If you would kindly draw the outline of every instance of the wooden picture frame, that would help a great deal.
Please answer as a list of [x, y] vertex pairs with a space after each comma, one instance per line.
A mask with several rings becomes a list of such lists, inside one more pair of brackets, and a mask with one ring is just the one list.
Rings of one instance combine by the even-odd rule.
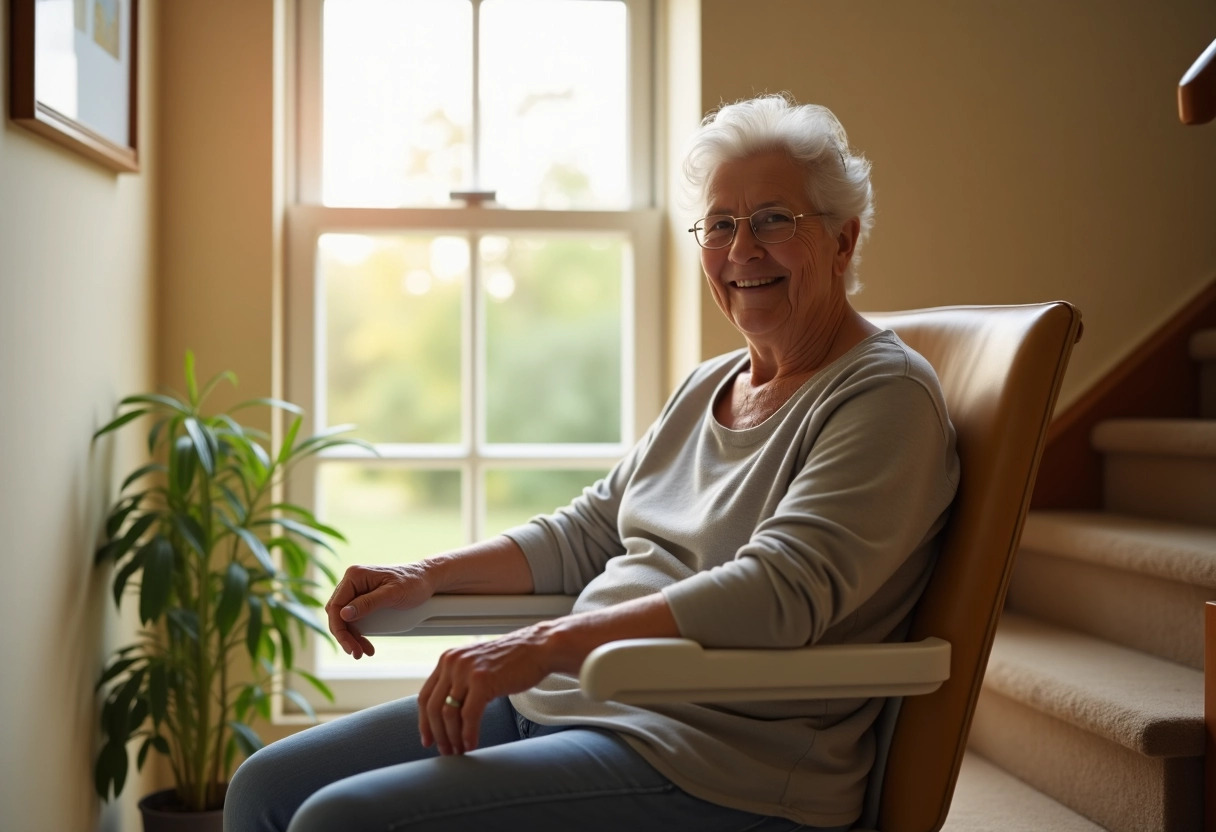
[[10, 117], [17, 123], [117, 171], [138, 172], [138, 0], [10, 0]]

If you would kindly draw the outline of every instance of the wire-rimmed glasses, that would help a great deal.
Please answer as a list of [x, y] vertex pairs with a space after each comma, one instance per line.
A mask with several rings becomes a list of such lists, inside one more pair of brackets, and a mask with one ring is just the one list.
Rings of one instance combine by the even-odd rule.
[[739, 220], [747, 220], [754, 235], [759, 242], [773, 244], [787, 241], [794, 236], [799, 218], [827, 216], [823, 213], [807, 213], [795, 214], [788, 209], [777, 207], [761, 208], [749, 216], [709, 215], [697, 221], [688, 231], [693, 234], [698, 244], [705, 249], [720, 249], [731, 245], [735, 237]]

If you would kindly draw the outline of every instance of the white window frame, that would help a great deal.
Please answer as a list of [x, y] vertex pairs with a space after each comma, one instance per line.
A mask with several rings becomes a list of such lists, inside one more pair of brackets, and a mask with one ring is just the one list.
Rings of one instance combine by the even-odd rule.
[[[480, 365], [484, 293], [480, 291], [477, 258], [471, 256], [463, 306], [463, 341], [462, 380], [462, 443], [450, 445], [379, 445], [380, 459], [353, 449], [326, 453], [328, 459], [363, 458], [380, 465], [462, 470], [464, 526], [472, 541], [500, 530], [481, 528], [485, 505], [473, 498], [485, 467], [608, 468], [623, 455], [656, 417], [662, 404], [661, 274], [661, 214], [654, 206], [652, 0], [615, 0], [626, 5], [629, 47], [629, 159], [632, 206], [618, 211], [515, 210], [481, 206], [395, 209], [331, 207], [321, 205], [321, 29], [323, 0], [297, 0], [293, 8], [296, 37], [288, 51], [294, 56], [293, 130], [289, 132], [288, 201], [285, 220], [285, 382], [287, 398], [306, 407], [310, 431], [326, 425], [323, 394], [324, 350], [319, 327], [323, 312], [317, 282], [317, 242], [323, 233], [444, 233], [468, 238], [471, 246], [477, 235], [526, 232], [549, 235], [605, 233], [627, 239], [629, 255], [622, 287], [622, 439], [618, 444], [495, 445], [483, 442], [484, 426], [475, 421], [479, 416], [478, 391], [484, 388]], [[294, 685], [320, 711], [351, 711], [417, 691], [424, 677], [378, 672], [372, 658], [343, 676], [327, 672], [324, 678], [337, 697], [332, 706], [305, 686]], [[288, 499], [306, 506], [315, 505], [318, 465], [302, 465], [288, 487]], [[311, 644], [295, 659], [300, 667], [316, 673], [315, 648]], [[479, 73], [474, 49], [474, 96]], [[497, 613], [489, 600], [486, 613]]]

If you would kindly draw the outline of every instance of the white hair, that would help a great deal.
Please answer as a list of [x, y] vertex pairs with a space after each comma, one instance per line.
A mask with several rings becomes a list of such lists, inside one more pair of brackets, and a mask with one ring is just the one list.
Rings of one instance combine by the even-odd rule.
[[862, 287], [856, 273], [860, 250], [874, 223], [874, 200], [869, 161], [850, 152], [845, 128], [828, 108], [817, 105], [799, 105], [787, 94], [772, 94], [724, 105], [706, 117], [690, 141], [683, 165], [685, 179], [696, 201], [702, 208], [707, 204], [710, 178], [722, 163], [773, 150], [783, 150], [806, 171], [806, 193], [816, 211], [826, 212], [825, 223], [832, 235], [838, 234], [845, 221], [856, 216], [861, 224], [853, 256], [844, 276], [847, 294], [853, 294]]

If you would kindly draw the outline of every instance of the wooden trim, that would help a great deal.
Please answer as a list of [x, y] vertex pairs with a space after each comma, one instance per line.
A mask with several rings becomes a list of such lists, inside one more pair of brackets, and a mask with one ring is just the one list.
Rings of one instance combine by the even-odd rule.
[[1216, 39], [1207, 48], [1197, 59], [1180, 81], [1177, 94], [1180, 121], [1187, 125], [1199, 125], [1212, 121], [1216, 116]]
[[1216, 327], [1216, 281], [1212, 282], [1086, 393], [1052, 421], [1031, 505], [1031, 509], [1099, 509], [1102, 505], [1102, 459], [1089, 440], [1097, 423], [1112, 418], [1194, 418], [1200, 414], [1199, 367], [1189, 356], [1189, 337], [1197, 330]]
[[1216, 602], [1209, 601], [1205, 605], [1204, 647], [1205, 651], [1204, 692], [1205, 759], [1205, 817], [1204, 828], [1209, 832], [1216, 832]]

